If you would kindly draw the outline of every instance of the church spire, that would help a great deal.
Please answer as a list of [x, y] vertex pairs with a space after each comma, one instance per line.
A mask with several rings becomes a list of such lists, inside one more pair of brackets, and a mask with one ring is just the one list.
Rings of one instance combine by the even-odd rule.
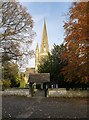
[[38, 72], [38, 65], [39, 67], [41, 60], [42, 62], [42, 59], [48, 55], [49, 50], [48, 39], [46, 27], [46, 22], [44, 18], [44, 24], [43, 28], [42, 39], [40, 48], [40, 52], [39, 53], [39, 48], [37, 43], [36, 48], [35, 61], [35, 72]]
[[38, 70], [39, 60], [39, 51], [38, 42], [36, 46], [36, 47], [35, 60], [35, 72], [39, 71]]
[[49, 50], [48, 39], [46, 27], [46, 22], [44, 17], [44, 24], [42, 36], [42, 40], [40, 50], [40, 54], [44, 54], [44, 55], [48, 54]]
[[38, 42], [36, 45], [36, 51], [39, 51]]

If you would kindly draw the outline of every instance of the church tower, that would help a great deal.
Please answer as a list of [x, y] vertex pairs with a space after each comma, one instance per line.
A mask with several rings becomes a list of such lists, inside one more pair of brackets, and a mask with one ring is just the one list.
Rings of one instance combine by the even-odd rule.
[[35, 72], [38, 72], [38, 66], [43, 58], [48, 55], [49, 50], [48, 39], [46, 27], [46, 22], [44, 18], [44, 25], [43, 29], [42, 38], [40, 49], [40, 50], [39, 52], [38, 43], [36, 47], [35, 60]]
[[46, 56], [47, 55], [48, 55], [49, 50], [48, 39], [46, 27], [46, 22], [44, 18], [44, 25], [43, 29], [42, 38], [40, 49], [40, 60]]
[[39, 58], [39, 51], [38, 42], [36, 46], [36, 47], [35, 60], [35, 72], [38, 72]]

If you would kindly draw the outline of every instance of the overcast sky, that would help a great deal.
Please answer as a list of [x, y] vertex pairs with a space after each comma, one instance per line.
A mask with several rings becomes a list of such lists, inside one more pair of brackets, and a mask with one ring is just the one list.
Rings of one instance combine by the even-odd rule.
[[[68, 10], [71, 6], [71, 2], [21, 2], [21, 4], [27, 8], [34, 21], [34, 31], [36, 32], [36, 36], [33, 43], [32, 47], [35, 51], [36, 44], [38, 41], [39, 48], [41, 43], [42, 37], [42, 33], [43, 29], [44, 17], [46, 20], [47, 31], [48, 37], [49, 47], [51, 51], [51, 47], [52, 48], [54, 43], [60, 45], [62, 42], [63, 44], [64, 36], [63, 21], [67, 20], [66, 19], [66, 16], [63, 14], [67, 13]], [[34, 67], [35, 65], [35, 60], [34, 58], [30, 60], [29, 61], [28, 67]]]

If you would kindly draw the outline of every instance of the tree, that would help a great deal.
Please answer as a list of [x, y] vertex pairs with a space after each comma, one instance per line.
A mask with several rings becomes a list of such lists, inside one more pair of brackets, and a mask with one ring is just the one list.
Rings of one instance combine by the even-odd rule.
[[59, 83], [60, 87], [63, 87], [64, 83], [65, 84], [63, 80], [64, 80], [64, 78], [62, 74], [61, 73], [61, 69], [64, 67], [65, 63], [63, 63], [61, 58], [62, 50], [63, 48], [64, 50], [64, 46], [62, 45], [59, 46], [59, 45], [54, 44], [53, 48], [51, 52], [51, 53], [48, 54], [48, 57], [44, 58], [38, 67], [38, 71], [41, 72], [46, 73], [50, 73], [51, 82]]
[[65, 80], [70, 82], [70, 83], [72, 82], [84, 84], [89, 84], [89, 71], [87, 66], [89, 65], [89, 58], [88, 60], [89, 54], [89, 32], [88, 34], [89, 28], [88, 20], [89, 16], [89, 2], [77, 2], [79, 3], [74, 2], [67, 15], [68, 17], [67, 21], [64, 23], [65, 35], [65, 40], [64, 42], [65, 46], [65, 50], [64, 50], [62, 55], [62, 59], [67, 61], [69, 63], [63, 69], [63, 73], [65, 76]]
[[4, 78], [3, 79], [7, 81], [10, 80], [11, 82], [11, 87], [14, 87], [19, 86], [20, 80], [19, 70], [18, 65], [14, 63], [9, 63], [9, 62], [5, 64], [4, 65], [4, 71], [3, 69]]
[[26, 61], [26, 56], [31, 55], [33, 52], [30, 48], [31, 43], [32, 45], [33, 37], [35, 33], [33, 30], [33, 21], [31, 15], [27, 12], [26, 8], [21, 5], [17, 2], [2, 2], [2, 4], [0, 10], [1, 12], [2, 10], [2, 19], [0, 25], [0, 48], [2, 48], [2, 56], [3, 62], [6, 61], [10, 61], [15, 60], [15, 61], [19, 60], [23, 58], [25, 58]]

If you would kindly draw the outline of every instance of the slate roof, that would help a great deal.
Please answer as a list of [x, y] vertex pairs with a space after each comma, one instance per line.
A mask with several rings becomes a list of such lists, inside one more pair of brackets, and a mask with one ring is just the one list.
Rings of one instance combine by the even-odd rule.
[[50, 82], [50, 73], [30, 73], [29, 76], [29, 82], [42, 83], [46, 82]]

